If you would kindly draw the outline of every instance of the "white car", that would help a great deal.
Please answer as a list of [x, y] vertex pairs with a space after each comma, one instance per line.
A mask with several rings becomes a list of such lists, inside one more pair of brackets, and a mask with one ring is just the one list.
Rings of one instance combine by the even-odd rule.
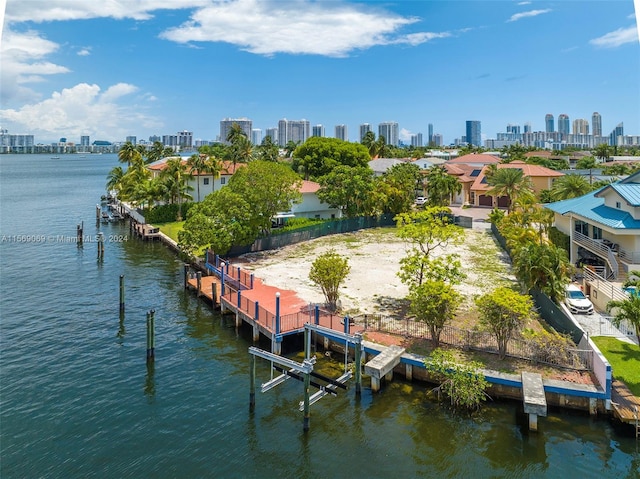
[[594, 314], [594, 309], [593, 304], [578, 286], [571, 284], [566, 287], [565, 294], [565, 303], [572, 313], [577, 314]]
[[425, 204], [427, 200], [426, 199], [425, 197], [420, 196], [415, 199], [415, 204], [419, 206], [421, 206]]

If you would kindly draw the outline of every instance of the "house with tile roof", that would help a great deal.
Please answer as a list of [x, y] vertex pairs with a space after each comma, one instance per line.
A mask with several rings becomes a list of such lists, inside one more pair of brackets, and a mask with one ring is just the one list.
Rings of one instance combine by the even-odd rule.
[[492, 164], [497, 164], [501, 162], [501, 160], [498, 156], [480, 153], [471, 153], [448, 160], [447, 160], [446, 164], [467, 164], [473, 166], [482, 166]]
[[[555, 179], [564, 175], [563, 173], [539, 165], [529, 164], [522, 161], [513, 161], [509, 163], [501, 163], [496, 165], [497, 169], [513, 168], [522, 170], [524, 176], [529, 178], [533, 186], [533, 190], [536, 195], [546, 189], [550, 189]], [[487, 194], [492, 187], [488, 184], [486, 176], [488, 168], [486, 165], [475, 177], [474, 181], [470, 188], [471, 195], [470, 202], [475, 206], [507, 207], [509, 203], [509, 198], [505, 197], [495, 198]]]
[[640, 171], [634, 174], [581, 197], [556, 202], [544, 205], [555, 214], [555, 226], [570, 237], [570, 259], [573, 264], [581, 265], [585, 262], [599, 268], [604, 278], [621, 281], [631, 271], [640, 271]]

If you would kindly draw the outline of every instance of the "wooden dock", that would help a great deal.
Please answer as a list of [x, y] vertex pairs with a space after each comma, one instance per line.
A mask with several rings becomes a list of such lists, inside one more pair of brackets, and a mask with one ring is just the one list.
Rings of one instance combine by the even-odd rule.
[[636, 437], [640, 437], [640, 398], [633, 395], [625, 384], [615, 378], [612, 382], [611, 393], [611, 402], [614, 416], [622, 422], [630, 424], [636, 427]]
[[133, 226], [133, 233], [137, 236], [144, 240], [155, 240], [160, 239], [160, 228], [147, 224], [135, 223]]
[[[216, 307], [220, 305], [220, 296], [221, 288], [220, 279], [216, 276], [212, 275], [210, 276], [202, 276], [200, 282], [200, 291], [198, 291], [198, 281], [197, 277], [189, 278], [187, 282], [189, 288], [193, 289], [198, 294], [208, 299]], [[215, 302], [213, 295], [215, 290]]]

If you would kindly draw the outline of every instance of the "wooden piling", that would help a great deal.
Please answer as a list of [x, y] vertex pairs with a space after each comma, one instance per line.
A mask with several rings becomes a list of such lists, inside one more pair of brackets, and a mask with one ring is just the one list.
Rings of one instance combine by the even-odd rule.
[[255, 400], [256, 378], [256, 358], [254, 354], [250, 354], [250, 402], [249, 407], [250, 405], [250, 411], [254, 411], [255, 407]]
[[78, 246], [82, 246], [83, 242], [83, 220], [80, 225], [79, 223], [77, 226], [77, 238], [76, 242]]
[[99, 222], [100, 222], [101, 216], [101, 208], [99, 204], [96, 204], [96, 221]]
[[197, 271], [196, 275], [197, 287], [197, 297], [199, 298], [201, 294], [201, 287], [202, 277], [202, 273], [201, 271]]
[[125, 298], [124, 279], [124, 275], [120, 275], [119, 280], [119, 309], [122, 314], [125, 310]]
[[97, 250], [98, 259], [103, 259], [104, 255], [104, 234], [100, 232], [97, 236], [98, 252]]
[[[304, 406], [303, 431], [308, 431], [310, 427], [310, 373], [306, 372], [304, 375]], [[305, 328], [304, 332], [305, 340], [305, 345], [309, 344], [310, 338], [310, 329]]]
[[214, 310], [217, 306], [217, 284], [214, 280], [214, 282], [212, 282], [212, 304], [214, 308]]
[[188, 263], [184, 263], [184, 270], [183, 274], [184, 284], [184, 289], [186, 290], [188, 287], [188, 277], [189, 265]]
[[155, 320], [154, 316], [156, 311], [152, 310], [147, 313], [147, 352], [146, 357], [147, 363], [152, 363], [155, 359]]

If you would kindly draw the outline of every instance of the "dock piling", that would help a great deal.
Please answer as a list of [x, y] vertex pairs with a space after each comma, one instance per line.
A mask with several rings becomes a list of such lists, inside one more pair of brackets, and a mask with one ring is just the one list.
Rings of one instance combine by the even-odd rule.
[[147, 352], [146, 357], [147, 363], [153, 363], [155, 359], [155, 320], [154, 316], [155, 314], [155, 310], [152, 310], [147, 313]]
[[120, 275], [119, 280], [119, 309], [122, 314], [125, 310], [125, 298], [124, 279], [124, 275]]
[[101, 231], [97, 236], [98, 252], [97, 250], [98, 259], [103, 259], [104, 255], [104, 235]]

